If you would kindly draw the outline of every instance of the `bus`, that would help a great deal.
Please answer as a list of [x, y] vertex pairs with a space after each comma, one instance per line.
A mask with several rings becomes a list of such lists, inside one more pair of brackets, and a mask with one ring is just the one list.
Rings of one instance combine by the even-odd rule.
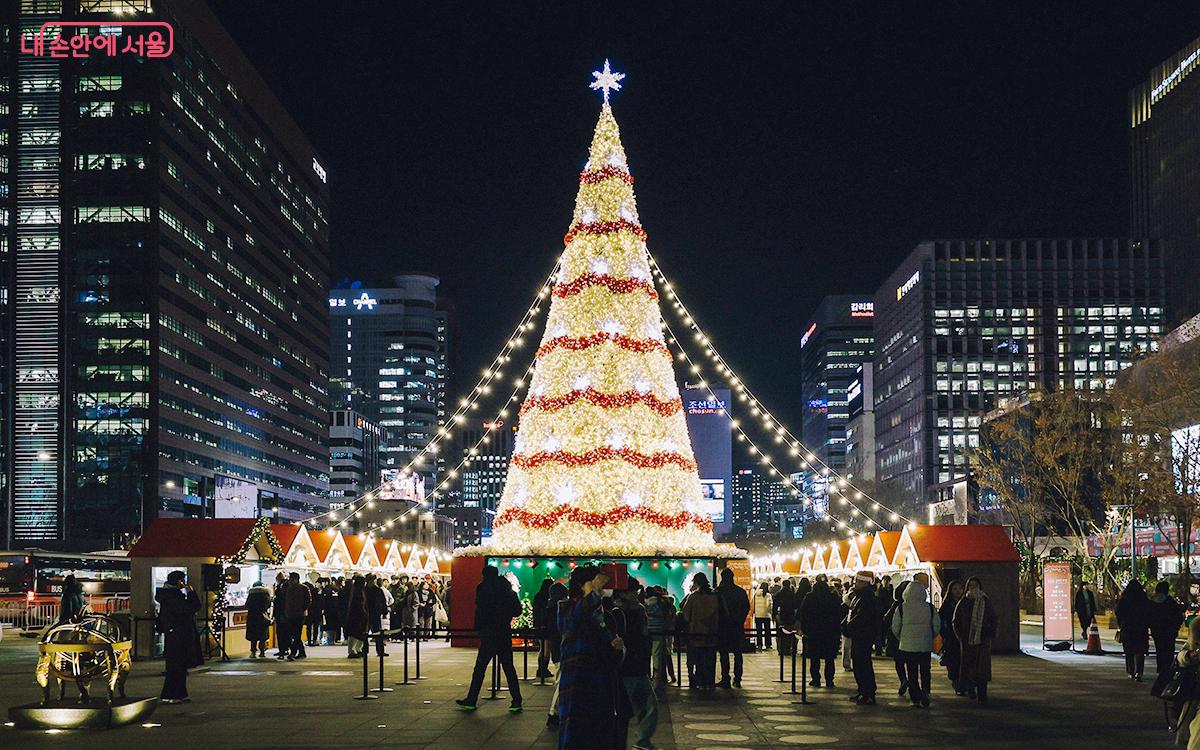
[[131, 562], [123, 553], [76, 553], [54, 552], [37, 549], [11, 551], [0, 551], [0, 599], [23, 598], [28, 601], [56, 599], [61, 596], [63, 581], [67, 575], [73, 575], [82, 586], [85, 597], [89, 600], [101, 600], [116, 597], [128, 597], [131, 589]]

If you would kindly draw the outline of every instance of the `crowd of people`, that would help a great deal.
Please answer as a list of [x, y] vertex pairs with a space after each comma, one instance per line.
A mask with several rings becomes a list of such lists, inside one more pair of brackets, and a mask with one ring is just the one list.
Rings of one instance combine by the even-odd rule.
[[852, 700], [862, 705], [874, 705], [877, 691], [872, 655], [891, 657], [900, 683], [899, 696], [907, 696], [914, 706], [928, 707], [931, 703], [932, 655], [936, 653], [954, 692], [987, 705], [987, 684], [991, 681], [990, 656], [998, 622], [994, 606], [977, 578], [948, 583], [939, 607], [931, 602], [928, 574], [921, 573], [893, 587], [890, 575], [877, 579], [867, 570], [848, 580], [830, 580], [824, 573], [813, 578], [779, 578], [759, 583], [753, 598], [756, 644], [759, 649], [772, 649], [772, 631], [781, 654], [788, 655], [799, 645], [807, 661], [810, 687], [835, 686], [837, 656], [841, 653], [843, 670], [852, 671], [858, 689]]
[[[928, 575], [921, 573], [893, 588], [889, 577], [878, 580], [865, 571], [846, 581], [832, 580], [825, 575], [760, 582], [750, 596], [734, 579], [733, 570], [723, 570], [715, 588], [703, 572], [691, 576], [687, 595], [679, 602], [662, 586], [645, 587], [634, 578], [615, 591], [604, 569], [580, 565], [565, 583], [547, 578], [533, 599], [533, 623], [541, 638], [537, 677], [556, 681], [547, 726], [558, 732], [560, 748], [625, 748], [632, 726], [634, 750], [652, 750], [661, 692], [671, 683], [704, 693], [741, 687], [744, 653], [777, 647], [786, 655], [798, 648], [807, 660], [812, 687], [834, 687], [839, 653], [845, 670], [852, 672], [857, 689], [851, 700], [863, 706], [876, 704], [875, 656], [891, 656], [900, 680], [900, 694], [919, 707], [931, 706], [933, 653], [937, 653], [954, 691], [986, 705], [991, 674], [991, 649], [998, 623], [996, 610], [978, 578], [950, 583], [938, 608], [931, 602]], [[510, 624], [521, 610], [518, 594], [494, 566], [487, 565], [476, 593], [475, 624], [481, 643], [467, 696], [457, 702], [464, 710], [475, 710], [488, 664], [497, 658], [510, 690], [512, 713], [524, 711], [513, 658]], [[675, 670], [675, 651], [686, 653], [686, 669]]]
[[[273, 623], [276, 635], [276, 658], [289, 661], [306, 658], [306, 646], [347, 644], [347, 658], [361, 658], [366, 650], [369, 634], [408, 628], [416, 638], [434, 638], [436, 629], [448, 623], [449, 587], [429, 577], [419, 578], [400, 575], [387, 579], [373, 573], [305, 581], [295, 571], [287, 575], [280, 571], [272, 589], [257, 581], [249, 590], [246, 599], [247, 619], [246, 636], [251, 648], [251, 658], [265, 658]], [[376, 639], [376, 654], [385, 655], [383, 639]]]

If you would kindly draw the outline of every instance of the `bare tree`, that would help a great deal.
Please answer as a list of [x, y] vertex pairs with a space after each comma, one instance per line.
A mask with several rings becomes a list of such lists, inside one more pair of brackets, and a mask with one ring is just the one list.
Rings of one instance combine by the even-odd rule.
[[1180, 571], [1179, 594], [1190, 600], [1192, 532], [1200, 521], [1200, 424], [1200, 346], [1186, 346], [1154, 354], [1139, 364], [1122, 381], [1115, 397], [1125, 435], [1122, 462], [1114, 473], [1113, 490], [1118, 494], [1130, 497], [1175, 545]]
[[1022, 580], [1022, 600], [1028, 603], [1034, 602], [1038, 579], [1038, 560], [1044, 551], [1037, 548], [1039, 534], [1044, 541], [1044, 531], [1050, 515], [1046, 493], [1036, 476], [1034, 463], [1031, 459], [1032, 439], [1027, 417], [1018, 410], [1012, 410], [987, 420], [981, 431], [980, 447], [968, 452], [967, 459], [982, 493], [991, 492], [1006, 524], [1014, 528], [1021, 541], [1021, 550], [1026, 558], [1024, 562], [1025, 574]]

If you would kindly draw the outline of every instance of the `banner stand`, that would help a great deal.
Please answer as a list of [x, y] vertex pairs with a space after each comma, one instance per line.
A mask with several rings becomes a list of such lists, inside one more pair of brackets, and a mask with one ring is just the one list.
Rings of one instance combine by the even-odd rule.
[[1043, 650], [1062, 651], [1073, 649], [1075, 636], [1073, 614], [1073, 571], [1071, 562], [1049, 562], [1044, 564], [1042, 585], [1044, 605], [1043, 614]]

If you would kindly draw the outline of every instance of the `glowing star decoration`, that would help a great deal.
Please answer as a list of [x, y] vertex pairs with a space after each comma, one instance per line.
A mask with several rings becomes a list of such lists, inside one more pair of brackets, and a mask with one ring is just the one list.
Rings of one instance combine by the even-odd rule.
[[590, 88], [594, 90], [602, 90], [604, 103], [607, 104], [609, 100], [610, 91], [617, 91], [621, 89], [620, 81], [625, 78], [625, 74], [619, 73], [611, 70], [609, 60], [605, 59], [603, 70], [591, 72], [595, 80], [590, 84]]
[[[714, 542], [686, 424], [673, 359], [664, 342], [662, 314], [624, 150], [612, 108], [605, 103], [600, 112], [559, 263], [560, 274], [551, 292], [549, 312], [531, 377], [532, 389], [521, 406], [514, 451], [488, 543], [475, 554], [521, 557], [533, 555], [723, 557], [739, 554]], [[599, 82], [596, 87], [609, 93], [618, 87]]]

